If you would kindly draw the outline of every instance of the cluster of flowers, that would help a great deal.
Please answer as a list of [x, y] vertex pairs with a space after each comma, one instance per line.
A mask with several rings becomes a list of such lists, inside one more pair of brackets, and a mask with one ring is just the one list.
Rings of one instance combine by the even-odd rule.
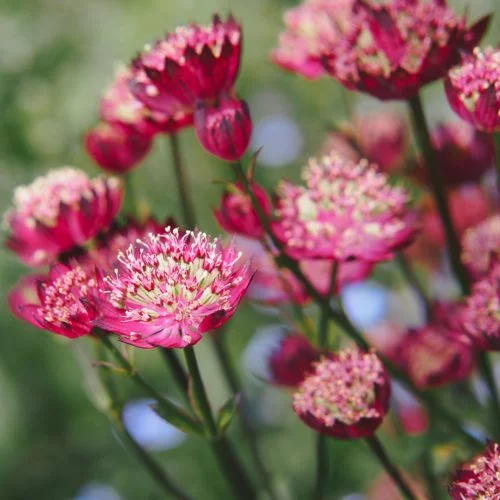
[[[85, 173], [69, 167], [55, 170], [14, 192], [14, 206], [4, 218], [10, 232], [6, 245], [25, 263], [35, 269], [51, 263], [50, 270], [23, 278], [10, 294], [10, 306], [14, 314], [37, 327], [70, 338], [90, 335], [98, 328], [138, 348], [187, 348], [229, 320], [245, 294], [248, 299], [276, 307], [292, 304], [299, 309], [314, 301], [323, 308], [347, 284], [367, 278], [376, 266], [402, 252], [414, 262], [426, 263], [432, 246], [441, 253], [444, 238], [438, 211], [429, 194], [428, 158], [409, 155], [409, 131], [402, 117], [384, 111], [360, 116], [330, 132], [319, 154], [304, 166], [300, 183], [281, 180], [272, 195], [242, 170], [238, 181], [227, 185], [214, 216], [221, 228], [235, 238], [228, 245], [199, 231], [178, 227], [173, 220], [117, 220], [124, 189], [120, 179], [113, 177], [90, 179]], [[328, 74], [350, 90], [356, 89], [382, 99], [415, 99], [421, 87], [444, 77], [449, 104], [466, 122], [439, 125], [430, 136], [456, 233], [461, 240], [461, 261], [472, 289], [465, 297], [449, 302], [429, 301], [426, 324], [399, 332], [377, 350], [350, 346], [334, 352], [320, 331], [308, 335], [296, 330], [285, 337], [268, 357], [271, 384], [293, 389], [292, 408], [302, 421], [321, 434], [341, 438], [370, 438], [381, 424], [390, 407], [391, 389], [386, 363], [400, 370], [417, 393], [467, 379], [473, 372], [479, 352], [500, 351], [500, 223], [495, 196], [480, 188], [479, 181], [495, 162], [491, 133], [500, 131], [500, 50], [475, 48], [487, 26], [487, 17], [468, 29], [464, 18], [456, 16], [443, 0], [387, 0], [381, 3], [364, 0], [308, 0], [285, 15], [286, 30], [271, 57], [278, 65], [311, 79]], [[105, 170], [123, 174], [145, 157], [156, 133], [173, 134], [193, 123], [199, 141], [207, 151], [226, 161], [239, 161], [248, 146], [251, 130], [249, 110], [233, 89], [240, 63], [241, 27], [231, 16], [225, 23], [215, 16], [211, 26], [182, 26], [145, 49], [128, 67], [122, 68], [101, 101], [101, 124], [87, 134], [85, 144], [91, 156]], [[492, 442], [484, 453], [457, 471], [448, 489], [453, 498], [495, 498], [499, 495], [500, 447]], [[405, 172], [423, 194], [413, 207], [411, 194], [391, 177]], [[343, 317], [334, 306], [331, 314]]]

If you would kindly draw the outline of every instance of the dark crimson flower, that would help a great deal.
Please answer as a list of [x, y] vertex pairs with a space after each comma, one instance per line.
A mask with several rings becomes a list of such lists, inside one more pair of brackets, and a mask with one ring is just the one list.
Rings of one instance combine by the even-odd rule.
[[455, 473], [448, 488], [449, 493], [452, 500], [478, 499], [489, 499], [493, 500], [500, 497], [500, 445], [494, 442], [490, 442], [485, 450], [470, 462], [462, 465]]
[[152, 139], [150, 135], [146, 135], [118, 125], [111, 125], [107, 123], [101, 123], [87, 132], [84, 141], [87, 152], [94, 162], [106, 171], [118, 174], [122, 174], [127, 172], [138, 165], [150, 151], [152, 143]]
[[354, 0], [307, 0], [298, 6], [286, 11], [284, 17], [285, 31], [279, 36], [279, 47], [271, 52], [271, 58], [278, 66], [301, 75], [307, 78], [315, 79], [325, 73], [321, 60], [323, 49], [334, 43], [343, 31], [348, 28]]
[[16, 188], [13, 201], [14, 207], [5, 214], [4, 221], [11, 233], [6, 242], [6, 246], [15, 253], [25, 263], [31, 266], [38, 266], [50, 263], [61, 254], [86, 243], [102, 230], [107, 229], [120, 209], [123, 193], [122, 185], [119, 179], [112, 177], [91, 179], [82, 171], [68, 167], [50, 171], [45, 177], [38, 177], [32, 184]]
[[445, 84], [446, 94], [451, 107], [462, 118], [478, 129], [487, 132], [500, 131], [500, 49], [495, 49], [488, 47], [482, 50], [477, 46], [471, 55], [464, 56], [462, 63], [449, 71]]
[[379, 358], [373, 353], [362, 352], [358, 350], [347, 349], [322, 359], [314, 365], [314, 370], [303, 380], [293, 398], [293, 409], [304, 422], [318, 432], [338, 438], [359, 438], [371, 436], [381, 423], [388, 409], [390, 396], [390, 385], [388, 376]]
[[86, 272], [78, 264], [71, 267], [58, 263], [52, 266], [48, 275], [36, 275], [23, 278], [10, 293], [8, 299], [10, 309], [17, 317], [41, 329], [70, 338], [76, 338], [90, 333], [92, 329], [92, 322], [96, 315], [96, 309], [86, 301], [90, 295], [99, 293], [95, 273]]
[[205, 150], [217, 157], [229, 162], [236, 161], [242, 157], [248, 147], [252, 131], [252, 124], [249, 110], [246, 102], [226, 94], [212, 102], [199, 101], [196, 107], [194, 118], [195, 122], [195, 129], [198, 139]]
[[444, 76], [448, 68], [455, 64], [460, 50], [471, 50], [478, 42], [486, 30], [488, 18], [483, 19], [470, 28], [466, 27], [465, 17], [457, 17], [447, 5], [445, 0], [385, 0], [381, 5], [367, 0], [355, 0], [349, 29], [325, 48], [322, 60], [328, 73], [349, 89], [356, 89], [370, 94], [382, 100], [395, 99], [407, 99], [417, 94], [421, 87]]
[[177, 27], [175, 31], [167, 34], [164, 38], [147, 47], [133, 63], [135, 70], [144, 70], [130, 86], [136, 97], [152, 109], [165, 112], [164, 100], [174, 98], [189, 108], [193, 108], [199, 100], [215, 100], [223, 93], [227, 93], [232, 89], [239, 70], [242, 38], [241, 27], [230, 15], [224, 23], [218, 16], [214, 16], [212, 23], [207, 26], [192, 25]]
[[[251, 238], [260, 239], [264, 234], [264, 230], [261, 225], [250, 198], [246, 193], [240, 182], [227, 186], [222, 196], [219, 208], [213, 211], [216, 220], [220, 227], [229, 233], [242, 235]], [[268, 197], [264, 189], [254, 181], [250, 181], [252, 191], [264, 213], [269, 217], [272, 212], [272, 207]]]
[[284, 180], [278, 187], [276, 210], [277, 219], [272, 226], [277, 238], [282, 241], [288, 254], [297, 259], [317, 258], [344, 261], [360, 260], [375, 263], [391, 258], [395, 250], [402, 248], [411, 242], [415, 234], [411, 215], [406, 206], [410, 197], [404, 189], [390, 185], [388, 176], [377, 171], [376, 167], [363, 160], [358, 163], [348, 161], [335, 154], [311, 160], [301, 174], [307, 186], [298, 186]]
[[211, 241], [205, 233], [166, 228], [162, 234], [150, 234], [147, 241], [140, 240], [123, 252], [119, 252], [116, 269], [105, 277], [101, 286], [106, 295], [106, 300], [100, 299], [97, 304], [100, 314], [96, 321], [97, 326], [119, 335], [122, 341], [141, 348], [163, 347], [168, 348], [181, 348], [196, 344], [206, 332], [218, 328], [233, 315], [250, 282], [251, 272], [248, 265], [239, 265], [240, 254], [231, 246], [222, 247], [217, 240]]
[[268, 362], [271, 375], [271, 382], [276, 385], [290, 387], [297, 387], [311, 370], [313, 366], [313, 362], [318, 360], [319, 353], [303, 335], [297, 334], [291, 334], [282, 338], [278, 346], [273, 351], [269, 357]]

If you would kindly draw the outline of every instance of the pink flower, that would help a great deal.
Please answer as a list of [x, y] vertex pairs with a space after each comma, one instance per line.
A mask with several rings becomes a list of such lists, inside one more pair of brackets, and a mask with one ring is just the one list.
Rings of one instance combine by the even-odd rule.
[[196, 344], [207, 331], [218, 328], [232, 316], [248, 286], [251, 278], [251, 273], [248, 265], [238, 265], [239, 255], [232, 246], [222, 247], [217, 240], [211, 241], [205, 233], [187, 231], [182, 233], [177, 229], [167, 228], [163, 234], [149, 235], [148, 241], [139, 241], [124, 252], [119, 253], [116, 271], [107, 275], [101, 285], [108, 299], [97, 301], [100, 314], [96, 321], [97, 326], [119, 335], [122, 341], [142, 348], [164, 347], [169, 348], [181, 348]]
[[471, 55], [464, 56], [462, 63], [449, 71], [445, 84], [446, 93], [450, 105], [457, 114], [476, 128], [488, 132], [500, 131], [500, 49], [495, 49], [488, 47], [483, 50], [477, 47]]
[[271, 382], [276, 385], [290, 387], [297, 387], [305, 377], [313, 368], [313, 362], [317, 360], [319, 356], [318, 352], [305, 337], [299, 334], [293, 334], [283, 337], [279, 344], [269, 357], [268, 362], [271, 375]]
[[[210, 100], [217, 99], [221, 93], [227, 93], [232, 89], [239, 70], [242, 34], [240, 25], [231, 16], [223, 23], [218, 16], [214, 16], [212, 23], [207, 26], [192, 25], [177, 27], [175, 31], [166, 35], [151, 46], [147, 46], [144, 52], [140, 54], [134, 63], [134, 68], [143, 70], [142, 81], [132, 83], [132, 89], [137, 98], [145, 103], [150, 109], [155, 109], [155, 104], [163, 102], [165, 96], [172, 97], [191, 109], [200, 100]], [[164, 111], [164, 107], [158, 104], [157, 111]], [[146, 76], [150, 81], [143, 81]], [[156, 99], [147, 99], [152, 96]]]
[[279, 36], [279, 47], [271, 52], [273, 62], [285, 69], [299, 74], [307, 78], [315, 79], [322, 75], [325, 71], [321, 62], [323, 47], [334, 44], [340, 35], [348, 27], [354, 0], [307, 0], [298, 6], [286, 11], [284, 15], [285, 31]]
[[473, 285], [471, 294], [466, 300], [464, 312], [464, 319], [463, 323], [464, 329], [470, 340], [476, 348], [487, 351], [496, 351], [500, 350], [500, 263], [497, 263], [491, 270], [487, 276]]
[[465, 18], [456, 16], [446, 4], [446, 0], [385, 0], [382, 5], [368, 0], [356, 0], [349, 29], [323, 49], [323, 62], [328, 73], [349, 89], [356, 89], [370, 94], [382, 100], [395, 99], [407, 99], [417, 94], [421, 87], [444, 76], [448, 68], [455, 64], [460, 50], [469, 50], [477, 44], [487, 27], [488, 18], [483, 19], [470, 28], [466, 28]]
[[92, 322], [96, 315], [95, 308], [86, 301], [91, 294], [98, 293], [95, 274], [86, 272], [78, 264], [71, 267], [58, 263], [52, 266], [48, 275], [34, 275], [23, 278], [9, 294], [8, 301], [11, 311], [19, 318], [41, 329], [70, 338], [76, 338], [90, 333], [92, 329]]
[[[240, 183], [238, 183], [228, 185], [222, 196], [219, 208], [213, 211], [216, 220], [220, 227], [229, 233], [234, 234], [239, 234], [251, 238], [260, 239], [264, 234], [264, 230], [261, 225], [258, 217], [253, 207], [252, 202]], [[251, 187], [258, 202], [264, 213], [269, 217], [272, 211], [271, 204], [265, 191], [260, 185], [255, 182], [251, 181]]]
[[195, 123], [195, 130], [199, 141], [203, 148], [213, 155], [226, 161], [231, 162], [239, 160], [243, 155], [248, 147], [252, 131], [252, 125], [249, 108], [244, 100], [238, 99], [227, 94], [222, 94], [215, 102], [201, 101], [197, 104], [194, 117]]
[[496, 499], [500, 494], [500, 445], [494, 442], [490, 442], [485, 450], [470, 462], [462, 465], [455, 473], [448, 488], [449, 493], [452, 500], [477, 499]]
[[351, 439], [371, 436], [381, 423], [388, 409], [390, 396], [390, 383], [386, 372], [379, 358], [373, 353], [366, 353], [356, 350], [344, 350], [323, 359], [314, 364], [314, 371], [303, 380], [293, 398], [293, 408], [296, 414], [309, 426], [318, 432], [334, 437]]
[[462, 240], [462, 260], [472, 277], [476, 279], [486, 275], [494, 262], [497, 262], [500, 257], [500, 214], [495, 214], [474, 227], [468, 229], [465, 233]]
[[45, 177], [39, 177], [31, 185], [18, 187], [14, 193], [14, 207], [5, 214], [5, 223], [11, 233], [6, 242], [6, 246], [15, 253], [22, 261], [31, 266], [38, 266], [50, 263], [62, 253], [70, 250], [75, 246], [83, 245], [95, 236], [98, 232], [107, 228], [119, 211], [123, 193], [121, 182], [115, 177], [90, 179], [84, 172], [68, 167], [50, 171]]
[[288, 254], [297, 259], [318, 258], [343, 261], [359, 260], [374, 263], [389, 259], [395, 250], [402, 248], [411, 242], [416, 232], [406, 206], [410, 197], [402, 188], [391, 186], [388, 176], [378, 172], [376, 167], [363, 160], [356, 164], [332, 154], [318, 159], [311, 159], [302, 174], [307, 186], [298, 186], [285, 181], [278, 186], [277, 219], [273, 224], [275, 235], [285, 246]]
[[92, 160], [104, 170], [111, 173], [122, 174], [137, 166], [145, 157], [149, 153], [152, 143], [152, 139], [150, 135], [146, 135], [118, 125], [111, 125], [107, 123], [101, 123], [88, 131], [84, 139], [85, 147]]

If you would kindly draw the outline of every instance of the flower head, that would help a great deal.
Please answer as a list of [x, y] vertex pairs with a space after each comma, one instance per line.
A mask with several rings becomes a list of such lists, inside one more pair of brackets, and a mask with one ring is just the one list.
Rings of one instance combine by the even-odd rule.
[[271, 382], [276, 385], [291, 387], [297, 387], [306, 376], [308, 372], [312, 370], [313, 362], [317, 360], [320, 354], [317, 351], [305, 337], [299, 334], [292, 334], [282, 338], [278, 345], [269, 356], [268, 362], [271, 375]]
[[457, 114], [476, 128], [488, 132], [500, 131], [500, 50], [489, 47], [482, 50], [478, 47], [474, 49], [472, 55], [465, 56], [461, 64], [451, 69], [445, 82], [445, 88], [449, 103]]
[[166, 347], [185, 347], [197, 343], [205, 332], [219, 327], [231, 317], [249, 284], [252, 275], [248, 265], [238, 265], [240, 256], [232, 246], [222, 247], [217, 240], [212, 241], [203, 233], [167, 228], [162, 234], [150, 234], [147, 242], [140, 240], [125, 251], [118, 254], [118, 262], [115, 271], [104, 278], [102, 288], [107, 297], [105, 301], [100, 300], [98, 305], [100, 314], [95, 323], [103, 329], [119, 334], [121, 340], [141, 348]]
[[327, 358], [323, 358], [315, 364], [313, 372], [306, 377], [293, 397], [293, 409], [304, 422], [318, 432], [340, 438], [357, 438], [370, 436], [381, 423], [388, 409], [390, 394], [390, 386], [387, 374], [379, 358], [373, 353], [366, 353], [356, 350], [344, 350]]
[[57, 256], [73, 247], [86, 243], [100, 231], [107, 228], [119, 210], [123, 194], [121, 182], [116, 177], [91, 179], [82, 171], [68, 167], [50, 171], [47, 175], [37, 178], [31, 185], [16, 187], [13, 200], [14, 207], [5, 214], [4, 221], [11, 233], [6, 242], [7, 247], [18, 255], [21, 260], [30, 266], [40, 266], [53, 261]]
[[463, 465], [456, 471], [453, 477], [448, 489], [450, 496], [453, 500], [472, 499], [495, 499], [499, 497], [500, 493], [500, 445], [494, 442], [490, 442], [484, 451], [470, 462]]
[[[131, 85], [132, 90], [138, 99], [144, 102], [150, 108], [155, 109], [155, 103], [162, 103], [165, 94], [174, 98], [187, 107], [193, 107], [198, 100], [216, 99], [221, 93], [228, 92], [232, 89], [239, 70], [242, 37], [240, 25], [230, 16], [224, 23], [218, 16], [214, 16], [212, 23], [207, 26], [193, 25], [177, 27], [174, 31], [145, 49], [134, 62], [134, 68], [143, 71]], [[163, 111], [158, 104], [158, 110]]]
[[151, 136], [117, 125], [111, 125], [107, 123], [101, 123], [88, 131], [84, 140], [87, 152], [94, 162], [107, 172], [122, 174], [137, 166], [149, 152], [151, 148], [152, 142]]
[[294, 258], [320, 258], [344, 261], [357, 259], [374, 263], [390, 258], [394, 250], [401, 248], [411, 242], [415, 232], [406, 205], [410, 197], [402, 188], [391, 186], [386, 175], [378, 172], [376, 167], [363, 160], [356, 164], [333, 154], [317, 159], [311, 159], [302, 174], [307, 186], [299, 186], [283, 181], [278, 188], [277, 220], [273, 225], [274, 232], [286, 247], [286, 251]]
[[386, 0], [381, 4], [368, 0], [355, 0], [349, 29], [340, 37], [323, 50], [323, 62], [328, 73], [348, 88], [366, 92], [380, 99], [407, 99], [415, 95], [422, 86], [443, 77], [446, 70], [456, 62], [459, 51], [470, 49], [479, 41], [487, 26], [487, 19], [483, 19], [471, 28], [466, 28], [464, 17], [457, 17], [446, 4], [446, 0]]
[[22, 279], [10, 293], [8, 300], [11, 311], [18, 317], [41, 329], [49, 331], [70, 338], [76, 338], [90, 333], [92, 329], [92, 322], [96, 314], [95, 308], [85, 301], [92, 294], [98, 293], [95, 273], [88, 272], [78, 265], [68, 266], [58, 263], [50, 269], [49, 275], [28, 276]]

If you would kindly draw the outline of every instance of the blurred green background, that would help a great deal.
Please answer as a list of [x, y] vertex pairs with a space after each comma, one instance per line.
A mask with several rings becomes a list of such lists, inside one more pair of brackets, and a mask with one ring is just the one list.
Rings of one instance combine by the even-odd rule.
[[[269, 62], [268, 55], [282, 27], [282, 11], [294, 2], [273, 0], [85, 0], [0, 0], [0, 209], [3, 213], [10, 203], [13, 188], [56, 166], [73, 165], [98, 173], [81, 148], [81, 134], [97, 120], [98, 99], [103, 88], [111, 81], [117, 60], [127, 61], [147, 42], [178, 25], [191, 21], [207, 23], [212, 13], [232, 11], [244, 26], [244, 56], [237, 89], [250, 102], [255, 124], [272, 113], [286, 117], [296, 128], [296, 157], [291, 165], [259, 171], [260, 178], [270, 185], [281, 176], [295, 177], [304, 159], [313, 154], [323, 139], [325, 124], [344, 117], [338, 86], [328, 78], [314, 83], [283, 72]], [[71, 345], [13, 319], [5, 305], [6, 291], [27, 270], [2, 248], [0, 255], [0, 328], [2, 339], [0, 354], [0, 498], [10, 500], [57, 499], [127, 500], [160, 498], [159, 490], [113, 437], [108, 421], [89, 401], [83, 389], [83, 375], [76, 356], [89, 348], [85, 339]], [[246, 380], [265, 419], [261, 428], [264, 453], [282, 489], [294, 492], [294, 498], [305, 498], [314, 476], [313, 436], [288, 409], [288, 396], [260, 386], [254, 377]], [[188, 438], [178, 447], [158, 454], [169, 471], [198, 499], [226, 498], [228, 494], [210, 455], [200, 439]], [[180, 135], [202, 229], [215, 235], [218, 231], [208, 209], [214, 206], [221, 189], [213, 180], [231, 179], [230, 167], [205, 156], [190, 129]], [[166, 139], [158, 138], [153, 152], [133, 175], [137, 188], [158, 216], [180, 215]], [[332, 499], [363, 488], [377, 470], [361, 443], [331, 443], [334, 464], [332, 476]], [[229, 325], [229, 346], [239, 366], [241, 352], [258, 326], [279, 322], [279, 318], [262, 314], [246, 304]], [[229, 395], [213, 358], [210, 341], [199, 344], [209, 392], [216, 407]], [[172, 385], [158, 352], [137, 352], [139, 366], [157, 387], [166, 390]], [[424, 93], [432, 105], [431, 120], [449, 115], [439, 83]], [[470, 2], [470, 20], [493, 9], [498, 0]], [[114, 488], [119, 497], [107, 496], [105, 490], [90, 496], [88, 484], [103, 484]], [[243, 455], [247, 455], [236, 424], [229, 430]], [[489, 40], [493, 43], [500, 24], [498, 18], [490, 29]], [[122, 382], [131, 398], [140, 396], [130, 383]], [[451, 2], [461, 10], [465, 2]], [[360, 105], [373, 106], [366, 98]]]

